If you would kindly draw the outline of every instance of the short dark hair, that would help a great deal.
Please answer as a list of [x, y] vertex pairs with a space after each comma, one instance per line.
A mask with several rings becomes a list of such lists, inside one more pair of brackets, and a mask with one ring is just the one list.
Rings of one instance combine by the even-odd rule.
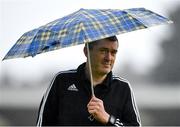
[[[100, 39], [102, 40], [106, 39], [105, 40], [113, 41], [117, 41], [118, 44], [118, 40], [116, 36], [111, 36], [106, 38]], [[96, 43], [100, 41], [101, 40], [95, 40], [97, 41], [93, 41], [89, 43], [88, 42], [89, 49], [93, 49], [93, 47]], [[87, 44], [85, 44], [85, 47], [87, 47]]]

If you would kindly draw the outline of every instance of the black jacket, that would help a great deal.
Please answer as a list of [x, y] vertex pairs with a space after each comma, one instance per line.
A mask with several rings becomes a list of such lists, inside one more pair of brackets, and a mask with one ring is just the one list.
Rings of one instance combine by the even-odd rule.
[[[38, 126], [45, 125], [69, 125], [94, 126], [98, 126], [103, 124], [95, 120], [91, 121], [89, 118], [90, 114], [89, 114], [87, 109], [87, 105], [91, 98], [91, 92], [90, 83], [87, 79], [85, 75], [85, 64], [81, 64], [77, 70], [72, 70], [58, 73], [53, 80], [50, 86], [44, 95], [40, 105], [37, 123]], [[130, 86], [128, 82], [121, 78], [112, 75], [111, 71], [101, 85], [98, 85], [94, 88], [95, 96], [103, 101], [106, 112], [115, 117], [114, 125], [123, 125], [140, 126], [140, 119], [137, 107], [136, 106], [133, 94]], [[108, 123], [107, 125], [113, 125], [109, 123]]]

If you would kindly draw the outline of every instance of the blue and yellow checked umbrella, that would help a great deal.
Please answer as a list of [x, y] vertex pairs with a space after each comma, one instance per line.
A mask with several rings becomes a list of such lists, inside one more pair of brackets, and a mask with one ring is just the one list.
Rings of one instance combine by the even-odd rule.
[[170, 23], [171, 21], [164, 17], [151, 11], [144, 8], [133, 8], [131, 9], [122, 10], [102, 9], [80, 9], [80, 10], [61, 18], [51, 22], [45, 25], [33, 30], [26, 33], [21, 36], [16, 43], [10, 50], [4, 58], [4, 59], [8, 59], [22, 57], [34, 56], [37, 54], [43, 53], [49, 51], [58, 49], [71, 46], [90, 42], [108, 37], [140, 29], [142, 29], [157, 25]]
[[[10, 50], [4, 58], [5, 59], [9, 59], [13, 58], [22, 57], [34, 56], [38, 54], [58, 49], [75, 45], [87, 43], [97, 40], [116, 35], [137, 30], [146, 28], [157, 25], [170, 23], [171, 21], [164, 17], [151, 11], [144, 8], [131, 8], [133, 9], [120, 10], [104, 9], [100, 10], [90, 9], [81, 9], [78, 11], [56, 20], [49, 23], [45, 25], [31, 31], [24, 33], [16, 43]], [[94, 95], [93, 84], [91, 69], [91, 65], [89, 53], [89, 48], [88, 51], [88, 58], [91, 83], [91, 87], [92, 95]], [[88, 44], [87, 47], [88, 49]]]

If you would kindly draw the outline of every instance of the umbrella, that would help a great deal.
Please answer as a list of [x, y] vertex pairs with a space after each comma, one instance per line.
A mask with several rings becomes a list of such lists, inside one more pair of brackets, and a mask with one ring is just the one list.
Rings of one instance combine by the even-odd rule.
[[[73, 13], [61, 18], [51, 22], [36, 29], [30, 31], [22, 35], [20, 38], [3, 59], [8, 59], [20, 57], [34, 56], [38, 54], [58, 49], [72, 46], [76, 45], [90, 42], [116, 35], [141, 29], [149, 28], [149, 27], [157, 25], [171, 23], [172, 21], [158, 14], [144, 8], [132, 8], [130, 9], [121, 10], [115, 9], [81, 9]], [[91, 72], [91, 67], [89, 62], [89, 67]], [[91, 76], [91, 83], [92, 81], [92, 74]], [[87, 58], [90, 59], [90, 57]]]
[[146, 28], [157, 25], [171, 23], [170, 20], [162, 16], [144, 8], [133, 8], [131, 9], [120, 10], [104, 9], [100, 10], [92, 9], [82, 9], [64, 17], [51, 22], [45, 25], [31, 31], [27, 32], [21, 36], [3, 59], [8, 59], [20, 57], [34, 56], [40, 53], [58, 49], [71, 46], [85, 43], [90, 42], [104, 38], [136, 30]]

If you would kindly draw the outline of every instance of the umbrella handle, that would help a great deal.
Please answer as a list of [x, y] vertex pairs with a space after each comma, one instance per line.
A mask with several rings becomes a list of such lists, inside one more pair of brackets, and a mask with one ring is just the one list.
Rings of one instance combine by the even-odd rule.
[[92, 71], [91, 64], [90, 55], [89, 48], [89, 44], [87, 43], [86, 49], [87, 47], [87, 52], [88, 58], [87, 56], [88, 60], [89, 73], [90, 77], [91, 89], [92, 96], [95, 96], [94, 92], [94, 88], [93, 85], [94, 87], [93, 82]]

